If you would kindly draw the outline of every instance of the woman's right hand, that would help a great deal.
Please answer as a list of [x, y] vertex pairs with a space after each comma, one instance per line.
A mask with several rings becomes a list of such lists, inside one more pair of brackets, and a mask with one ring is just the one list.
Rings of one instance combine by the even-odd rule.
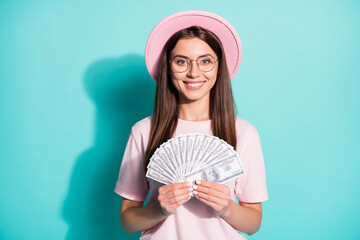
[[182, 205], [188, 201], [193, 195], [193, 191], [191, 183], [187, 182], [180, 182], [182, 183], [177, 183], [166, 185], [163, 186], [159, 188], [159, 192], [158, 199], [161, 208], [164, 214], [168, 216], [174, 213], [175, 213], [177, 207], [181, 206]]
[[178, 183], [161, 186], [159, 189], [158, 201], [155, 201], [148, 205], [144, 206], [142, 201], [136, 201], [128, 199], [123, 197], [120, 210], [121, 224], [125, 231], [131, 234], [133, 233], [147, 230], [155, 226], [165, 219], [168, 216], [175, 213], [177, 207], [178, 207], [185, 203], [189, 200], [193, 193], [192, 184], [185, 182], [181, 182], [183, 183]]

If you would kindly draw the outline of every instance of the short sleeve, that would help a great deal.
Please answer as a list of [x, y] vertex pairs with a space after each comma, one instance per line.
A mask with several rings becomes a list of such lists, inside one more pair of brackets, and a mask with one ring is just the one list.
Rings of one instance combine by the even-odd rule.
[[145, 177], [143, 169], [144, 153], [144, 149], [141, 143], [142, 139], [140, 133], [136, 133], [133, 127], [129, 136], [125, 151], [123, 157], [120, 169], [118, 178], [115, 189], [115, 192], [125, 198], [136, 201], [144, 201], [147, 195], [149, 187]]
[[243, 165], [244, 170], [244, 174], [236, 179], [235, 184], [235, 193], [239, 201], [251, 203], [260, 202], [264, 201], [268, 199], [268, 195], [266, 183], [266, 178], [265, 167], [261, 145], [259, 136], [258, 132], [255, 127], [251, 125], [241, 136], [237, 151], [239, 152], [240, 158]]

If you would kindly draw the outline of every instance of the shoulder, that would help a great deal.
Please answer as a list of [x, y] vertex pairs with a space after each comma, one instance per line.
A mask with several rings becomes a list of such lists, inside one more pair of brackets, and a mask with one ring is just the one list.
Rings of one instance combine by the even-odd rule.
[[235, 125], [237, 134], [242, 134], [240, 135], [247, 133], [247, 132], [252, 133], [257, 133], [257, 129], [248, 121], [244, 119], [237, 116], [236, 115], [236, 120]]
[[130, 142], [136, 146], [137, 151], [140, 152], [144, 152], [149, 138], [151, 125], [151, 117], [147, 117], [135, 123], [132, 127], [129, 136], [129, 138], [128, 142]]
[[237, 116], [236, 115], [236, 120], [235, 124], [236, 130], [236, 135], [238, 139], [241, 143], [242, 142], [247, 139], [257, 139], [259, 138], [259, 134], [257, 128], [252, 124], [248, 121], [244, 119]]
[[135, 136], [144, 135], [148, 135], [150, 133], [151, 123], [151, 116], [149, 116], [137, 122], [132, 126], [131, 130], [131, 134]]
[[137, 131], [145, 129], [151, 127], [151, 116], [149, 116], [135, 123], [132, 127], [133, 130], [137, 130]]

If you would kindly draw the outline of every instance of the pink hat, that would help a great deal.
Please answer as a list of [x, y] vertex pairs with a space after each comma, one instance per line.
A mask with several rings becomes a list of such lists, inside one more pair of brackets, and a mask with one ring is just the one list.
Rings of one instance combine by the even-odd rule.
[[176, 32], [182, 29], [195, 25], [200, 26], [213, 32], [220, 40], [224, 49], [230, 77], [232, 79], [238, 70], [242, 59], [242, 47], [240, 39], [234, 27], [227, 21], [223, 18], [213, 13], [202, 11], [197, 11], [192, 10], [188, 11], [184, 11], [173, 14], [160, 21], [154, 28], [150, 34], [147, 41], [145, 51], [145, 59], [147, 68], [152, 78], [156, 81], [158, 64], [163, 47], [169, 38]]

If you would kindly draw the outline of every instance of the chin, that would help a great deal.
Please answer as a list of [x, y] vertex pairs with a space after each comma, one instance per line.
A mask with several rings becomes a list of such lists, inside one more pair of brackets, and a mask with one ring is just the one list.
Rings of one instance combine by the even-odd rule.
[[206, 97], [206, 95], [192, 94], [182, 94], [182, 99], [186, 101], [194, 102], [202, 99]]

